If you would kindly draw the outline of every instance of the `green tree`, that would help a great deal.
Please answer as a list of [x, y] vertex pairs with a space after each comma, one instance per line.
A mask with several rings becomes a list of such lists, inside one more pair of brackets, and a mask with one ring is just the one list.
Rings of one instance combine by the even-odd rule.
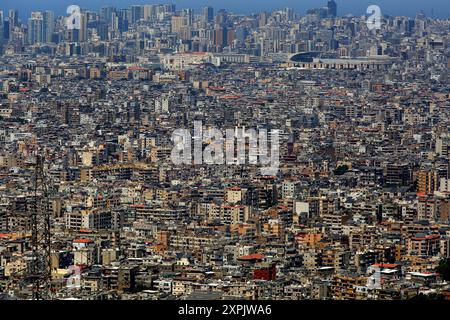
[[349, 167], [346, 165], [341, 165], [343, 166], [339, 166], [335, 171], [334, 169], [334, 174], [340, 176], [338, 175], [342, 175], [346, 173], [347, 171], [348, 173]]
[[450, 281], [450, 259], [446, 258], [441, 260], [438, 267], [437, 266], [436, 272], [440, 274], [443, 279], [447, 281]]
[[441, 294], [436, 293], [426, 294], [421, 293], [410, 299], [413, 300], [425, 301], [434, 300], [445, 300], [444, 296]]

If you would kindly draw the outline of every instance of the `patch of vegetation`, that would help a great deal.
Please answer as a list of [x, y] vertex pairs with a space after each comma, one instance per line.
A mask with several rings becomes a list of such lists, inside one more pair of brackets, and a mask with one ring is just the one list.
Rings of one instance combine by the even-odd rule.
[[450, 259], [446, 258], [446, 259], [441, 260], [438, 267], [437, 266], [436, 272], [440, 274], [443, 279], [447, 281], [450, 281]]
[[334, 170], [334, 174], [339, 176], [344, 174], [349, 171], [349, 167], [347, 165], [343, 165], [341, 166], [340, 166]]

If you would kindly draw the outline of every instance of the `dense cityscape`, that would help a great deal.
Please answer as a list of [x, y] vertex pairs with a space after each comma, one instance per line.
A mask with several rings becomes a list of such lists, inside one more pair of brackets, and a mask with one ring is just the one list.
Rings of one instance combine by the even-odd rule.
[[[132, 5], [128, 8], [104, 7], [97, 11], [71, 6], [64, 17], [48, 10], [35, 11], [25, 18], [15, 9], [0, 11], [0, 299], [159, 300], [373, 300], [450, 299], [450, 19], [436, 19], [419, 12], [415, 17], [362, 14], [345, 16], [339, 10], [339, 1], [329, 0], [301, 15], [291, 8], [246, 15], [208, 6], [198, 11], [169, 4]], [[269, 152], [273, 171], [261, 170]], [[207, 161], [208, 146], [215, 146], [213, 161]], [[253, 146], [251, 130], [261, 138]], [[183, 140], [182, 149], [173, 146]]]

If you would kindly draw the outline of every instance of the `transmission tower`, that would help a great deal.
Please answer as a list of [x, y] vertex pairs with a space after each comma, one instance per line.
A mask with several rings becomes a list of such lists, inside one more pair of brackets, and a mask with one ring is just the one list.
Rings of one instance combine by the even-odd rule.
[[32, 285], [32, 299], [36, 300], [51, 299], [51, 247], [51, 213], [48, 194], [48, 188], [44, 168], [44, 162], [43, 157], [38, 154], [34, 165], [33, 188], [33, 196], [31, 210], [31, 233], [32, 257], [30, 271], [27, 277]]

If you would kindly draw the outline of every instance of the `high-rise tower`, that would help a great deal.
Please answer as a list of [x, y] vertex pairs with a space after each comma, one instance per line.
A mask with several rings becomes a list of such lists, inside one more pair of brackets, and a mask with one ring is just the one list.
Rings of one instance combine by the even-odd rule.
[[203, 11], [203, 18], [205, 22], [210, 22], [214, 20], [214, 9], [212, 7], [206, 6], [208, 7], [204, 7], [202, 11]]
[[0, 10], [0, 44], [1, 46], [4, 42], [4, 37], [5, 39], [4, 32], [4, 18], [3, 11]]
[[47, 43], [52, 42], [52, 39], [54, 31], [54, 12], [52, 11], [44, 11], [42, 15], [43, 17], [43, 41]]
[[32, 12], [31, 16], [28, 20], [28, 43], [30, 44], [43, 43], [44, 31], [43, 17], [41, 12]]
[[337, 16], [337, 3], [333, 0], [329, 0], [327, 4], [328, 12], [328, 16], [333, 18]]

